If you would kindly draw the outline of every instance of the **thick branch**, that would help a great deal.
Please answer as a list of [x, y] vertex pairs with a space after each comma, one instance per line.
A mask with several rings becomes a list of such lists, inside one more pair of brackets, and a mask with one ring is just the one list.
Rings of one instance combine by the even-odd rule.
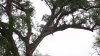
[[[64, 29], [72, 28], [83, 29], [91, 31], [93, 31], [93, 29], [84, 27], [80, 27], [82, 26], [78, 24], [74, 25], [69, 25], [63, 24], [65, 25], [62, 25], [58, 27], [54, 28], [53, 33], [59, 31], [66, 30]], [[47, 33], [43, 33], [34, 41], [29, 50], [31, 50], [30, 53], [32, 54], [34, 50], [35, 50], [38, 45], [42, 40], [44, 37], [50, 34], [53, 34], [49, 32], [45, 32]], [[94, 28], [94, 27], [93, 26], [93, 28]]]
[[[62, 31], [69, 28], [74, 28], [87, 30], [92, 31], [94, 30], [95, 26], [91, 28], [86, 27], [82, 27], [82, 26], [78, 24], [74, 25], [69, 25], [66, 24], [62, 25], [58, 27], [54, 28], [53, 33], [58, 31]], [[46, 34], [43, 36], [46, 36], [52, 33], [48, 32], [43, 34]]]
[[78, 24], [74, 25], [69, 25], [65, 24], [63, 25], [62, 25], [58, 27], [54, 30], [54, 32], [59, 31], [60, 31], [64, 30], [68, 28], [72, 28], [83, 29], [87, 30], [92, 31], [91, 28], [83, 27], [82, 26]]
[[42, 40], [44, 37], [42, 34], [39, 36], [38, 37], [32, 44], [30, 44], [28, 49], [27, 50], [27, 55], [32, 56], [32, 54], [38, 45]]

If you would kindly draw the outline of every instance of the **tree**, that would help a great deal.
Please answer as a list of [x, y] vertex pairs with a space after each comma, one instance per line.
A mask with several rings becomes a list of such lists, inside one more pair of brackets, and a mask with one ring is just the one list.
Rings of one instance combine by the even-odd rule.
[[[25, 53], [26, 56], [32, 56], [33, 53], [36, 48], [43, 39], [46, 36], [54, 33], [55, 32], [64, 30], [70, 28], [75, 28], [87, 30], [92, 31], [98, 29], [98, 26], [100, 26], [100, 1], [98, 0], [43, 0], [48, 7], [49, 7], [51, 11], [51, 15], [47, 15], [47, 14], [43, 16], [42, 21], [46, 23], [47, 24], [41, 24], [39, 25], [33, 24], [34, 19], [33, 21], [32, 17], [34, 14], [34, 8], [29, 0], [1, 0], [0, 3], [0, 34], [1, 32], [0, 39], [0, 45], [2, 52], [0, 53], [4, 56], [20, 56], [19, 52], [20, 53]], [[15, 35], [19, 36], [16, 38], [13, 36]], [[4, 21], [6, 18], [6, 22]], [[71, 18], [68, 17], [71, 16]], [[35, 31], [32, 31], [33, 30]], [[21, 49], [22, 48], [24, 49]], [[21, 50], [23, 51], [20, 51]]]
[[[26, 52], [25, 50], [27, 56], [32, 56], [30, 55], [31, 51], [30, 53], [31, 50], [28, 50], [31, 48], [29, 48], [31, 45], [29, 43], [30, 36], [32, 35], [32, 25], [31, 16], [34, 14], [32, 14], [34, 10], [34, 9], [31, 5], [30, 1], [26, 0], [27, 1], [21, 0], [1, 0], [0, 3], [0, 30], [1, 34], [0, 39], [1, 40], [0, 44], [3, 44], [0, 46], [4, 48], [2, 50], [4, 51], [3, 56], [20, 56], [19, 52], [18, 51], [19, 46], [20, 48], [25, 48]], [[13, 40], [15, 39], [13, 35], [15, 34], [17, 35], [19, 39], [17, 40], [21, 43], [18, 47], [17, 45], [20, 43], [17, 43]], [[6, 19], [6, 22], [2, 21], [5, 19]], [[23, 45], [22, 43], [23, 41]], [[7, 17], [4, 17], [5, 16]], [[24, 44], [24, 47], [23, 46]]]
[[95, 52], [92, 54], [97, 53], [99, 56], [100, 54], [100, 27], [97, 32], [97, 36], [96, 34], [95, 38], [96, 36], [93, 48], [95, 49]]

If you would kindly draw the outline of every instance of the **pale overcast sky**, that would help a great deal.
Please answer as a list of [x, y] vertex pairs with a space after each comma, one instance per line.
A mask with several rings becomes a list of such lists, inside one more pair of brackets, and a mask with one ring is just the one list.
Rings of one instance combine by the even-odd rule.
[[[93, 48], [92, 49], [93, 45], [94, 39], [93, 35], [95, 35], [95, 33], [88, 31], [80, 29], [75, 29], [69, 28], [71, 29], [67, 29], [63, 31], [61, 31], [54, 33], [54, 36], [50, 35], [44, 38], [40, 44], [40, 45], [37, 49], [42, 53], [44, 54], [47, 53], [51, 55], [52, 56], [90, 56], [92, 55], [88, 54], [91, 53], [95, 52]], [[33, 2], [33, 6], [35, 6], [36, 13], [35, 17], [37, 17], [34, 19], [39, 20], [41, 20], [43, 15], [46, 14], [50, 14], [50, 11], [48, 7], [42, 2], [40, 1], [42, 0], [30, 0]], [[91, 56], [96, 56], [97, 56], [95, 53], [94, 55]]]

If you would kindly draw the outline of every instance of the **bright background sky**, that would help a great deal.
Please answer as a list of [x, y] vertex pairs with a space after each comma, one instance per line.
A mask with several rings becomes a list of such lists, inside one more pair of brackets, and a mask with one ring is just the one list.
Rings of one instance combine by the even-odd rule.
[[[48, 53], [49, 54], [52, 56], [90, 56], [92, 55], [89, 54], [95, 52], [93, 48], [92, 49], [94, 40], [93, 34], [94, 36], [95, 34], [96, 33], [85, 30], [79, 29], [75, 29], [69, 28], [71, 29], [67, 29], [63, 31], [61, 31], [54, 33], [53, 37], [52, 35], [50, 35], [44, 38], [37, 48], [42, 54]], [[41, 2], [41, 0], [30, 0], [33, 2], [33, 6], [35, 6], [36, 13], [35, 18], [35, 20], [41, 20], [43, 15], [46, 14], [50, 14], [50, 10], [49, 9], [44, 3], [45, 2]], [[95, 54], [93, 55], [92, 56], [98, 56]]]

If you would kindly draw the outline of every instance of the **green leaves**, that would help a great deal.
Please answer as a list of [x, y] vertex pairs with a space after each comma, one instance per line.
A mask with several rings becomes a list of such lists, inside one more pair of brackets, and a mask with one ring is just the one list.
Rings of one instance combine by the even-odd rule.
[[7, 42], [5, 37], [1, 36], [0, 37], [0, 46], [6, 48], [7, 48], [8, 43]]
[[[35, 15], [34, 14], [34, 7], [33, 7], [31, 2], [28, 0], [9, 0], [11, 1], [5, 0], [5, 2], [2, 0], [1, 0], [0, 9], [0, 16], [4, 16], [3, 15], [7, 17], [0, 17], [0, 29], [2, 30], [4, 27], [1, 25], [6, 24], [8, 25], [4, 25], [7, 27], [3, 30], [8, 30], [3, 32], [8, 32], [6, 33], [8, 34], [4, 33], [6, 36], [7, 37], [3, 36], [4, 37], [0, 36], [0, 47], [3, 47], [5, 49], [5, 53], [8, 54], [9, 54], [9, 56], [13, 55], [14, 53], [15, 56], [19, 56], [19, 54], [18, 49], [22, 47], [16, 47], [18, 46], [16, 45], [20, 43], [16, 43], [15, 44], [16, 40], [15, 41], [14, 43], [14, 39], [16, 39], [16, 36], [12, 36], [15, 35], [17, 35], [18, 40], [19, 39], [21, 39], [20, 44], [22, 42], [30, 44], [29, 43], [29, 42], [31, 34], [29, 37], [29, 33], [33, 32], [32, 31], [32, 23], [31, 16]], [[2, 21], [6, 18], [8, 21], [6, 22]], [[10, 11], [6, 9], [11, 9], [11, 11]], [[25, 46], [24, 44], [24, 48], [25, 50]], [[7, 49], [5, 48], [10, 47]], [[29, 40], [27, 39], [28, 37], [29, 39]], [[6, 7], [9, 6], [11, 7]], [[0, 32], [1, 34], [1, 30]], [[17, 34], [14, 34], [15, 33]]]
[[96, 9], [94, 10], [93, 8], [92, 18], [94, 22], [99, 23], [100, 23], [100, 9]]
[[48, 22], [49, 18], [50, 20], [50, 15], [46, 15], [48, 14], [44, 15], [43, 14], [42, 20], [46, 22]]

